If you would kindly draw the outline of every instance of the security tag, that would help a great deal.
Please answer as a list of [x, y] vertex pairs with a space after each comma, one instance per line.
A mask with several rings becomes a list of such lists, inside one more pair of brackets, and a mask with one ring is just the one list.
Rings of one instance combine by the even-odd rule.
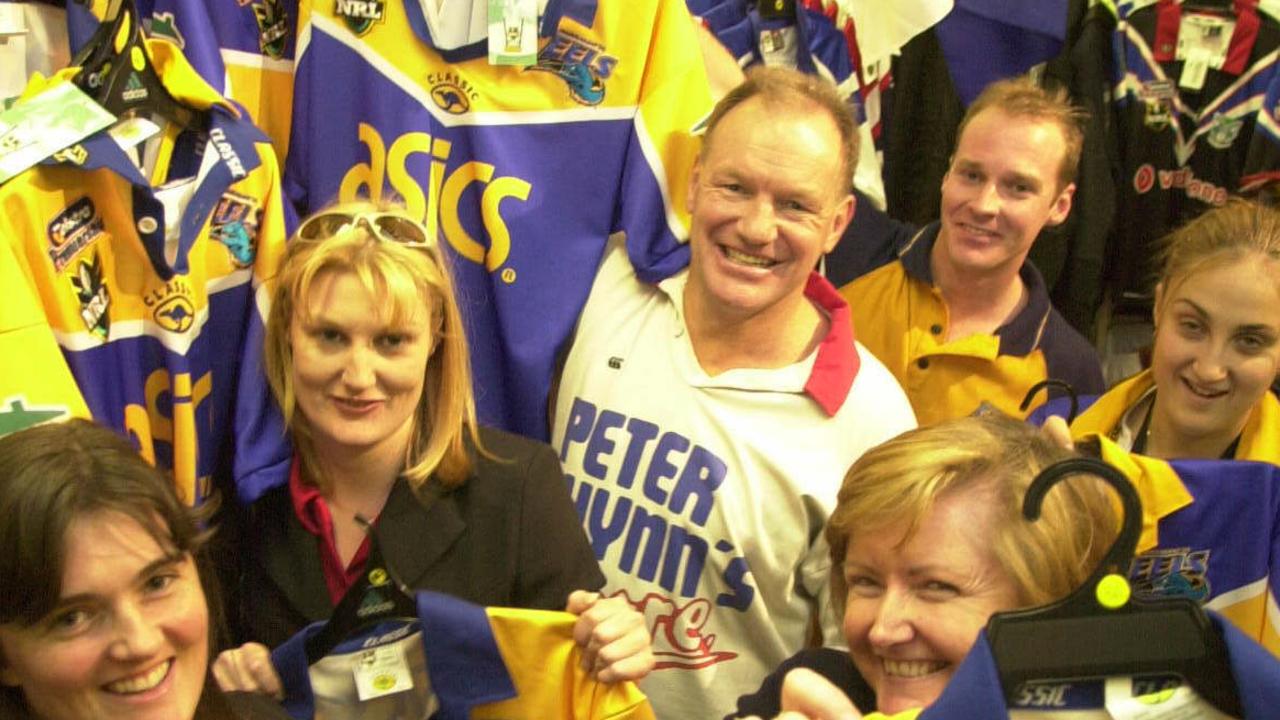
[[488, 57], [490, 64], [529, 67], [536, 63], [538, 33], [537, 25], [538, 17], [537, 0], [488, 0]]
[[393, 643], [387, 645], [365, 650], [356, 655], [353, 670], [358, 697], [362, 702], [412, 689], [413, 679], [401, 644]]
[[1168, 687], [1151, 692], [1152, 688], [1142, 688], [1144, 683], [1131, 677], [1107, 678], [1105, 688], [1105, 708], [1114, 720], [1229, 720], [1228, 716], [1221, 713], [1185, 684], [1167, 683]]

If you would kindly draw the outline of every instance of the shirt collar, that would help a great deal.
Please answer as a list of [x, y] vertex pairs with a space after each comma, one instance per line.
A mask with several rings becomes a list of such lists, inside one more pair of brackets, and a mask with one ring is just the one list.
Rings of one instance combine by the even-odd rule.
[[[1044, 332], [1052, 309], [1044, 280], [1032, 263], [1027, 259], [1019, 270], [1019, 274], [1026, 288], [1028, 304], [1008, 322], [996, 329], [994, 335], [1000, 340], [1000, 355], [1026, 356], [1039, 347]], [[898, 255], [908, 276], [935, 288], [931, 264], [931, 254], [940, 232], [940, 222], [935, 221], [917, 232]]]
[[810, 274], [805, 290], [805, 296], [819, 306], [827, 315], [830, 326], [828, 332], [819, 345], [813, 369], [804, 389], [829, 416], [834, 416], [846, 400], [860, 367], [860, 360], [855, 343], [855, 333], [848, 305], [829, 281], [821, 275], [815, 272]]
[[[444, 61], [451, 63], [461, 62], [487, 56], [487, 42], [483, 41], [469, 44], [452, 50], [441, 50], [435, 48], [426, 17], [418, 0], [403, 0], [405, 13], [410, 26], [414, 32], [425, 45], [436, 50]], [[552, 37], [559, 27], [561, 19], [567, 17], [586, 27], [591, 27], [594, 23], [598, 0], [549, 0], [543, 13], [539, 31], [539, 38]], [[472, 0], [475, 5], [481, 5], [485, 0]]]

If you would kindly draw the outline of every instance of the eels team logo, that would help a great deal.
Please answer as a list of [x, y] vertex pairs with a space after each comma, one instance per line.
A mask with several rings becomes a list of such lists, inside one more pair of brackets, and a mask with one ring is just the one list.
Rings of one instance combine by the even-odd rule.
[[335, 0], [335, 13], [344, 20], [348, 28], [358, 36], [363, 35], [369, 31], [374, 23], [383, 21], [385, 13], [385, 0]]
[[556, 35], [538, 55], [537, 64], [528, 70], [551, 72], [562, 78], [567, 84], [571, 97], [580, 104], [591, 106], [600, 104], [605, 96], [607, 80], [618, 63], [618, 59], [604, 52], [603, 47], [587, 41], [562, 30], [558, 30]]
[[1129, 575], [1135, 598], [1150, 600], [1178, 597], [1184, 597], [1201, 604], [1210, 596], [1211, 588], [1207, 577], [1210, 549], [1193, 551], [1189, 548], [1155, 549], [1132, 559]]
[[289, 18], [281, 0], [262, 0], [251, 5], [259, 31], [259, 46], [263, 54], [269, 57], [278, 59], [283, 57], [290, 32]]
[[251, 198], [234, 192], [228, 191], [221, 197], [210, 218], [210, 237], [226, 246], [236, 267], [241, 268], [248, 267], [254, 263], [261, 213], [260, 205]]

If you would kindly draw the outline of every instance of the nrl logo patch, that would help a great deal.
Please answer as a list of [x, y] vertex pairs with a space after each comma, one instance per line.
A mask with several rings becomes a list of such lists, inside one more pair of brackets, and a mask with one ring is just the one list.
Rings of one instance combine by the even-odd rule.
[[290, 32], [288, 15], [281, 0], [262, 0], [253, 4], [252, 8], [259, 31], [259, 45], [262, 52], [269, 57], [278, 59], [283, 56]]
[[104, 229], [104, 222], [89, 197], [84, 197], [74, 202], [53, 218], [47, 226], [48, 254], [56, 271], [62, 272], [78, 254], [102, 236]]
[[164, 38], [174, 42], [180, 49], [185, 49], [185, 40], [177, 26], [173, 12], [154, 12], [148, 27], [148, 35]]
[[1214, 148], [1222, 150], [1228, 149], [1235, 141], [1239, 135], [1244, 122], [1238, 118], [1233, 118], [1219, 113], [1215, 117], [1207, 138], [1208, 143]]
[[1147, 99], [1143, 101], [1145, 105], [1144, 124], [1148, 129], [1157, 132], [1162, 131], [1170, 126], [1171, 122], [1171, 115], [1168, 105], [1162, 100]]
[[70, 279], [81, 307], [81, 317], [90, 332], [105, 339], [109, 332], [109, 322], [108, 312], [110, 304], [110, 295], [104, 282], [99, 256], [95, 253], [91, 259], [81, 261], [75, 273]]
[[252, 265], [256, 256], [256, 248], [262, 209], [253, 198], [229, 191], [221, 197], [210, 218], [210, 237], [226, 246], [236, 267], [243, 268]]
[[358, 36], [367, 33], [375, 22], [382, 22], [385, 12], [385, 0], [335, 0], [335, 13], [344, 20], [348, 28]]

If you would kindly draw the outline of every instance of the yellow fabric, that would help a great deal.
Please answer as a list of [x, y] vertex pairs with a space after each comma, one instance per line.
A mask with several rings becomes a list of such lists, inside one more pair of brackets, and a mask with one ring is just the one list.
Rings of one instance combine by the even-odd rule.
[[[1070, 427], [1073, 437], [1077, 439], [1091, 435], [1112, 436], [1124, 416], [1153, 385], [1154, 381], [1151, 370], [1145, 370], [1112, 388], [1077, 417]], [[1280, 465], [1280, 401], [1268, 391], [1252, 410], [1242, 432], [1234, 459], [1257, 461]]]
[[885, 364], [905, 390], [921, 427], [972, 413], [984, 402], [1017, 419], [1028, 415], [1018, 407], [1031, 387], [1049, 376], [1044, 356], [1038, 350], [1026, 356], [1000, 355], [1000, 339], [994, 335], [980, 334], [949, 342], [944, 340], [949, 322], [948, 312], [939, 290], [908, 276], [901, 261], [895, 261], [844, 286], [839, 292], [850, 306], [856, 339]]
[[1161, 519], [1192, 503], [1194, 499], [1180, 479], [1166, 461], [1127, 452], [1103, 435], [1097, 439], [1101, 445], [1103, 460], [1120, 470], [1130, 481], [1137, 491], [1143, 507], [1142, 530], [1136, 552], [1142, 553], [1159, 545], [1158, 524]]
[[476, 707], [470, 715], [473, 720], [506, 720], [530, 717], [530, 709], [541, 709], [538, 718], [572, 718], [576, 720], [653, 720], [654, 714], [644, 694], [632, 682], [600, 683], [579, 667], [580, 650], [573, 639], [574, 616], [565, 613], [486, 607], [496, 642], [503, 657], [523, 660], [517, 664], [507, 663], [518, 695], [508, 700]]

